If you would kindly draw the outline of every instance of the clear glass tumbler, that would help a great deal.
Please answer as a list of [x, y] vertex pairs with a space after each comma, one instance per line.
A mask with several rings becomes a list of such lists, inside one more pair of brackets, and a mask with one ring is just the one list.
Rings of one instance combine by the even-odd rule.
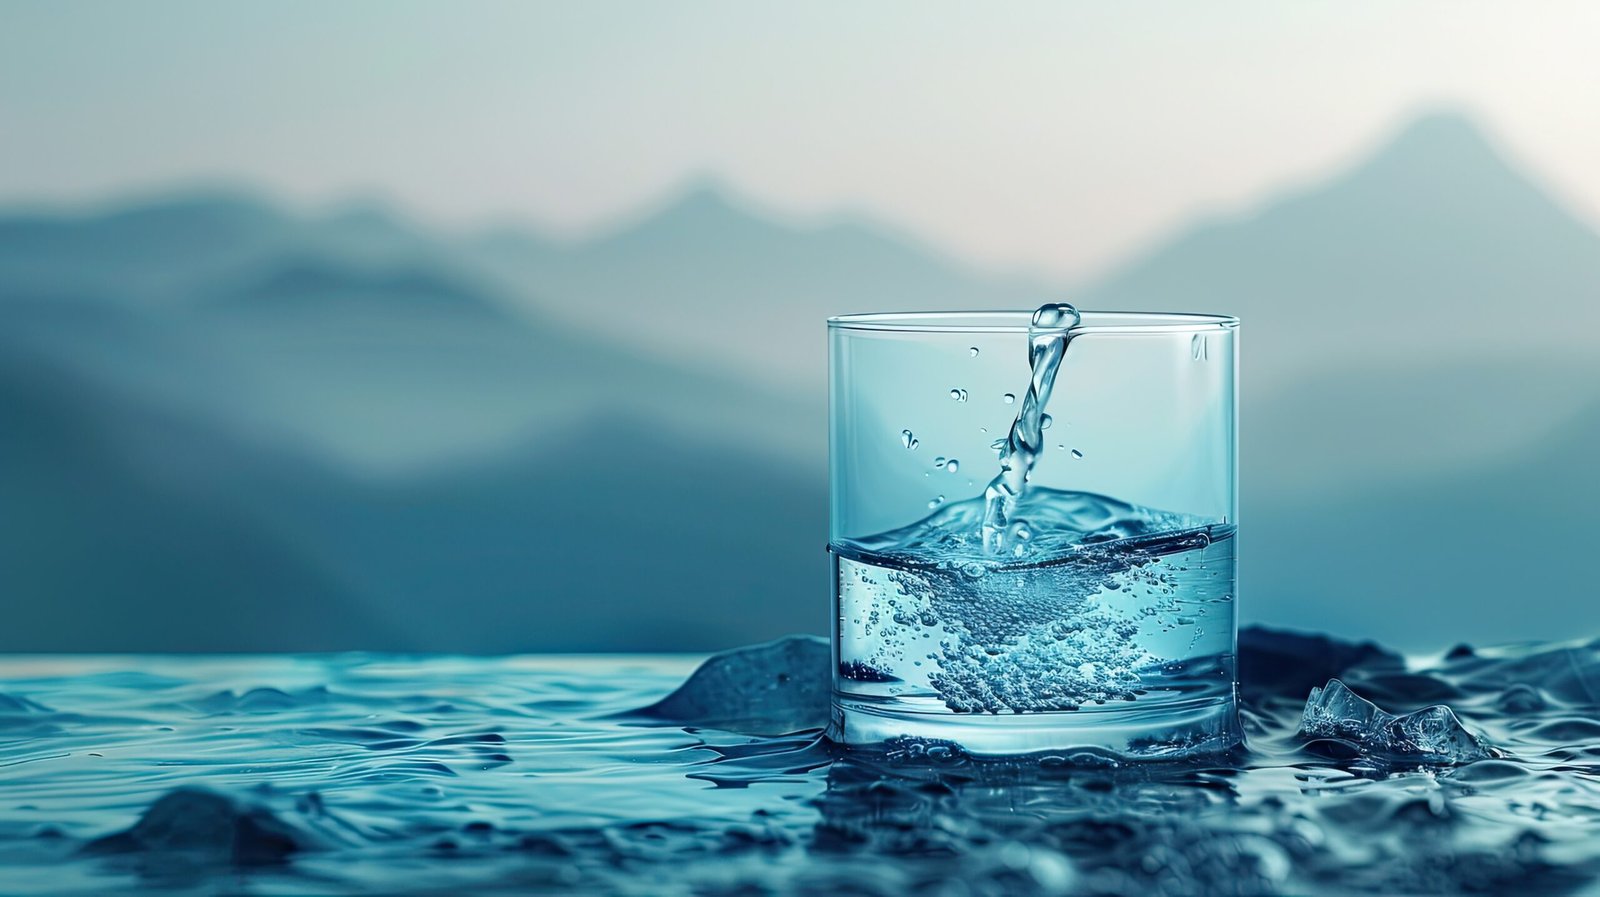
[[[1084, 312], [1053, 334], [1032, 326], [1033, 312], [855, 314], [830, 319], [830, 472], [835, 656], [832, 737], [847, 744], [877, 744], [906, 737], [950, 742], [977, 756], [1087, 751], [1160, 759], [1223, 750], [1240, 741], [1236, 709], [1236, 318], [1217, 315]], [[1047, 375], [1052, 347], [1059, 353], [1053, 384]]]

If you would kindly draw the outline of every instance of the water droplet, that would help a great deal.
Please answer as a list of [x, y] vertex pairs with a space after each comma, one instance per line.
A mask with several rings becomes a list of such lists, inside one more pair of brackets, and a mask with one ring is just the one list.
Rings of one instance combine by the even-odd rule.
[[1015, 402], [1015, 395], [1010, 393], [1006, 393], [1003, 397], [1004, 402], [1007, 404], [1011, 404]]
[[1065, 329], [1076, 326], [1081, 322], [1081, 316], [1074, 306], [1066, 303], [1053, 303], [1040, 306], [1035, 312], [1032, 319], [1032, 327], [1042, 329]]
[[1053, 425], [1053, 417], [1047, 413], [1041, 416], [1040, 423], [1041, 429], [1048, 429]]
[[988, 431], [987, 427], [980, 427], [979, 430], [980, 433], [986, 434], [989, 432]]
[[1074, 458], [1078, 459], [1082, 459], [1084, 457], [1083, 453], [1079, 450], [1075, 448], [1071, 450], [1071, 454]]
[[950, 399], [960, 402], [964, 402], [967, 401], [968, 393], [965, 389], [955, 388], [950, 389]]
[[901, 431], [901, 439], [903, 447], [909, 450], [913, 450], [917, 448], [920, 443], [911, 430], [907, 429]]
[[956, 473], [959, 469], [959, 461], [953, 458], [948, 460], [944, 466], [946, 471], [950, 473]]
[[944, 502], [945, 498], [942, 494], [927, 502], [929, 509], [936, 508]]
[[998, 454], [1004, 449], [1007, 441], [1005, 438], [995, 439], [990, 445], [990, 448]]
[[945, 456], [937, 456], [933, 462], [933, 466], [937, 468], [945, 466], [946, 460]]
[[969, 352], [971, 357], [975, 357], [979, 356], [980, 352], [979, 348], [974, 346], [969, 348]]

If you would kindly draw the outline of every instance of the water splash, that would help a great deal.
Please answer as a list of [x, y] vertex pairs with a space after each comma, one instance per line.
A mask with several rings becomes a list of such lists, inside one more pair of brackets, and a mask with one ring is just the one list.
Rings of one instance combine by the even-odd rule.
[[985, 490], [985, 511], [982, 531], [985, 548], [996, 555], [1004, 550], [1006, 533], [1017, 502], [1025, 489], [1043, 443], [1043, 409], [1049, 400], [1058, 368], [1071, 337], [1071, 329], [1082, 321], [1079, 312], [1069, 303], [1044, 304], [1034, 313], [1029, 330], [1030, 382], [1008, 436], [999, 451], [1000, 471]]

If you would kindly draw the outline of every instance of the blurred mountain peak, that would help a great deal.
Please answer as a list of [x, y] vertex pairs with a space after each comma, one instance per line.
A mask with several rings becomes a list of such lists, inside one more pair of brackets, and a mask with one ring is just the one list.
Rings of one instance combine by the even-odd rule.
[[724, 178], [708, 173], [700, 173], [692, 176], [670, 192], [664, 200], [647, 208], [639, 219], [623, 227], [621, 231], [636, 230], [645, 227], [752, 227], [775, 228], [783, 216], [750, 199]]
[[1461, 189], [1477, 188], [1479, 179], [1490, 177], [1522, 176], [1519, 166], [1497, 148], [1491, 131], [1465, 110], [1445, 107], [1425, 111], [1401, 124], [1349, 173], [1350, 177], [1373, 176], [1403, 178], [1411, 182], [1435, 182], [1446, 179], [1463, 181]]
[[364, 309], [389, 315], [431, 310], [501, 319], [504, 315], [499, 305], [476, 285], [454, 274], [423, 263], [377, 265], [307, 254], [277, 259], [236, 288], [222, 291], [204, 304], [212, 309], [282, 309], [290, 307], [327, 310], [335, 305], [345, 309]]
[[277, 222], [285, 217], [283, 211], [263, 192], [235, 184], [181, 187], [120, 197], [103, 206], [83, 209], [81, 217], [112, 221], [153, 220]]
[[1471, 354], [1493, 345], [1501, 353], [1512, 343], [1549, 350], [1552, 345], [1587, 343], [1580, 326], [1570, 337], [1505, 326], [1505, 310], [1587, 325], [1599, 322], [1600, 234], [1563, 205], [1559, 192], [1542, 183], [1516, 158], [1501, 150], [1491, 130], [1460, 109], [1444, 108], [1414, 116], [1346, 166], [1241, 214], [1197, 221], [1084, 291], [1084, 299], [1118, 309], [1147, 305], [1180, 310], [1232, 312], [1247, 320], [1256, 355], [1288, 370], [1317, 362], [1348, 365], [1354, 345], [1365, 355], [1414, 358], [1419, 346], [1447, 346], [1450, 353]]
[[1420, 109], [1398, 127], [1389, 141], [1391, 146], [1413, 143], [1436, 146], [1453, 144], [1458, 145], [1475, 144], [1487, 147], [1489, 142], [1488, 129], [1478, 121], [1474, 114], [1466, 107], [1449, 105], [1438, 105]]
[[325, 222], [352, 226], [396, 228], [409, 225], [408, 217], [390, 200], [382, 196], [369, 194], [345, 198], [327, 207], [321, 216]]

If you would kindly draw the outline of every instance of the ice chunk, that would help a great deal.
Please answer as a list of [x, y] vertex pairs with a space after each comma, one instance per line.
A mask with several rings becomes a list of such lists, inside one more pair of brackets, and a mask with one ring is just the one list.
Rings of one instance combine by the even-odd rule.
[[682, 686], [654, 705], [638, 710], [635, 714], [680, 724], [722, 729], [749, 734], [776, 734], [826, 727], [830, 715], [832, 651], [828, 640], [814, 636], [790, 636], [770, 642], [723, 652], [706, 660]]
[[87, 852], [107, 854], [182, 854], [186, 861], [247, 866], [279, 863], [291, 854], [316, 847], [311, 836], [282, 821], [265, 807], [246, 805], [224, 795], [203, 788], [180, 788], [159, 798], [131, 829], [92, 841], [86, 848]]
[[1464, 764], [1501, 755], [1462, 725], [1452, 710], [1444, 705], [1434, 705], [1403, 715], [1391, 714], [1359, 696], [1337, 679], [1330, 679], [1325, 686], [1312, 689], [1303, 711], [1300, 733], [1308, 737], [1333, 739], [1351, 746], [1364, 754], [1390, 760], [1452, 765]]

